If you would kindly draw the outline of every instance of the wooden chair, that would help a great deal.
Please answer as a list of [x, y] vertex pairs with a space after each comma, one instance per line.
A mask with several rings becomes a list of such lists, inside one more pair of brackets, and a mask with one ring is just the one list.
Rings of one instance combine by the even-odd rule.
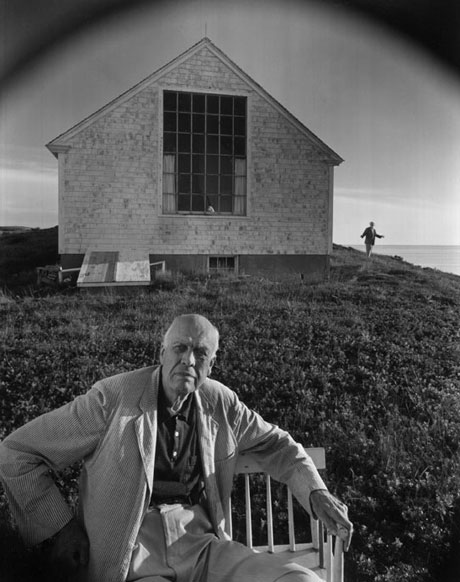
[[[263, 546], [253, 546], [251, 499], [251, 473], [264, 473], [255, 459], [248, 454], [243, 454], [238, 457], [236, 474], [244, 474], [245, 498], [246, 545], [256, 551], [266, 551], [279, 554], [279, 558], [286, 561], [293, 561], [312, 570], [321, 578], [327, 582], [343, 582], [343, 542], [337, 537], [327, 533], [321, 521], [311, 518], [305, 513], [305, 518], [310, 520], [311, 542], [303, 543], [296, 543], [292, 492], [287, 490], [289, 544], [283, 545], [275, 544], [273, 525], [273, 510], [271, 480], [270, 476], [265, 473], [266, 483], [267, 544]], [[325, 448], [307, 448], [306, 452], [311, 456], [318, 470], [325, 468]], [[230, 535], [233, 536], [232, 523], [230, 518]], [[231, 504], [227, 513], [231, 517]]]

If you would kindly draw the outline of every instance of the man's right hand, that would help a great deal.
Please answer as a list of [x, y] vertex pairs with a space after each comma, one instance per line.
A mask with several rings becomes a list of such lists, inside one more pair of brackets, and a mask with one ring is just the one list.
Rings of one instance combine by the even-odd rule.
[[89, 558], [89, 541], [85, 531], [75, 519], [71, 519], [59, 532], [55, 537], [51, 546], [49, 556], [50, 567], [59, 579], [66, 580], [78, 571], [81, 566], [87, 565]]
[[317, 517], [319, 517], [326, 527], [329, 532], [341, 538], [344, 543], [344, 550], [348, 551], [353, 531], [353, 525], [348, 517], [348, 507], [326, 490], [314, 490], [310, 496], [311, 506]]

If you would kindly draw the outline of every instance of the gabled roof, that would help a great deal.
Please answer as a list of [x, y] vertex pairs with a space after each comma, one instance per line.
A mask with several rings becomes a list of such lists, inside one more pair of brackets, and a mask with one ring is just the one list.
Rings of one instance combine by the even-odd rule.
[[164, 76], [205, 47], [230, 69], [237, 76], [261, 97], [269, 103], [324, 153], [334, 165], [340, 164], [344, 160], [312, 132], [264, 89], [219, 49], [208, 37], [204, 38], [174, 59], [92, 114], [47, 144], [47, 148], [57, 157], [57, 154], [68, 149], [68, 141], [108, 112], [115, 108]]

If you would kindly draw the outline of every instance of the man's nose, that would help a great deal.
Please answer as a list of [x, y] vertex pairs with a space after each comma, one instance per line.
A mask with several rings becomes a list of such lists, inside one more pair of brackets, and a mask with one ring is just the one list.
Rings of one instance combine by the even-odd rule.
[[182, 359], [182, 363], [188, 366], [194, 366], [196, 362], [194, 354], [192, 349], [189, 349], [183, 353]]

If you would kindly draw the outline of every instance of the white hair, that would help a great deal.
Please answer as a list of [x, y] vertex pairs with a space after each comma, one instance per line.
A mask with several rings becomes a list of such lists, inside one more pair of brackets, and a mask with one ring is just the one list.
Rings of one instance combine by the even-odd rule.
[[197, 314], [183, 314], [175, 318], [169, 327], [164, 334], [162, 344], [164, 346], [166, 346], [169, 340], [169, 336], [172, 329], [175, 324], [179, 321], [183, 319], [189, 319], [201, 322], [204, 326], [209, 327], [214, 336], [215, 340], [215, 346], [213, 356], [215, 356], [218, 350], [219, 346], [219, 339], [220, 335], [218, 330], [208, 319], [201, 315]]

